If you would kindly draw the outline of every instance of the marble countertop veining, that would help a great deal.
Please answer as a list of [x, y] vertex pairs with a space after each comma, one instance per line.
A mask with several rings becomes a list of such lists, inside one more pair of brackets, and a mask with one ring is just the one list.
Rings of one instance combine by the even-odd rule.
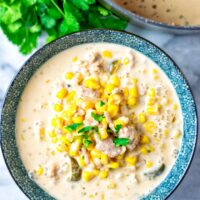
[[[200, 45], [200, 35], [186, 35], [178, 36], [170, 34], [157, 32], [152, 31], [131, 26], [128, 27], [128, 31], [133, 32], [151, 41], [159, 46], [169, 54], [175, 61], [180, 67], [188, 80], [191, 87], [196, 100], [198, 111], [200, 111]], [[0, 110], [1, 110], [3, 98], [4, 98], [6, 91], [11, 81], [17, 72], [30, 55], [28, 56], [24, 56], [19, 53], [17, 47], [11, 44], [3, 34], [0, 30], [0, 33], [0, 101]], [[200, 159], [198, 155], [200, 155], [200, 142], [198, 141], [195, 155], [191, 166], [186, 176], [180, 185], [169, 199], [170, 200], [200, 200], [200, 189], [199, 191], [200, 183]], [[22, 193], [13, 180], [10, 175], [3, 160], [2, 154], [0, 151], [0, 188], [1, 200], [28, 200], [28, 198]], [[38, 48], [44, 44], [44, 35], [39, 41]]]

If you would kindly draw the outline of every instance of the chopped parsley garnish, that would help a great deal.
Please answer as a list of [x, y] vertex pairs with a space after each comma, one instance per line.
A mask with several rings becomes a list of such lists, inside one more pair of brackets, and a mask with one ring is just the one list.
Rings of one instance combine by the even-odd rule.
[[121, 131], [122, 125], [120, 124], [118, 124], [115, 126], [116, 134], [119, 134], [120, 129]]
[[101, 100], [100, 103], [100, 107], [103, 107], [105, 104], [106, 103]]
[[70, 125], [69, 125], [65, 127], [64, 128], [68, 130], [70, 132], [74, 131], [79, 127], [84, 124], [82, 123], [75, 123]]
[[116, 147], [123, 146], [127, 146], [129, 143], [129, 138], [115, 138], [113, 141]]
[[90, 144], [94, 144], [92, 143], [94, 142], [88, 139], [84, 139], [83, 142], [84, 147], [87, 149], [90, 145]]
[[87, 132], [92, 131], [98, 132], [98, 127], [96, 126], [86, 126], [84, 127], [77, 132], [79, 133], [83, 133]]
[[78, 133], [89, 132], [91, 130], [91, 126], [86, 126], [84, 127], [78, 131]]
[[93, 117], [96, 121], [101, 122], [102, 122], [103, 118], [105, 118], [103, 114], [102, 115], [96, 114], [93, 112], [91, 113], [92, 119]]

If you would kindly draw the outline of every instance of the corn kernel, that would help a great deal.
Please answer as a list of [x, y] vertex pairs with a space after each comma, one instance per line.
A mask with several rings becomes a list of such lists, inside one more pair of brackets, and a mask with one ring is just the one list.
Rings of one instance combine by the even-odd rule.
[[149, 145], [148, 147], [148, 151], [152, 152], [156, 149], [151, 145]]
[[85, 169], [82, 173], [82, 177], [85, 182], [87, 182], [93, 179], [94, 178], [96, 178], [94, 177], [98, 175], [98, 170], [86, 171]]
[[155, 80], [158, 80], [159, 78], [160, 77], [156, 75], [152, 78]]
[[22, 122], [26, 122], [28, 120], [26, 118], [22, 118], [21, 120]]
[[61, 112], [63, 110], [63, 106], [60, 104], [54, 104], [54, 110], [57, 112]]
[[111, 117], [114, 117], [118, 114], [119, 108], [120, 107], [114, 104], [109, 104], [111, 105], [108, 105], [107, 111], [108, 111]]
[[120, 81], [119, 77], [115, 75], [116, 76], [112, 76], [111, 79], [110, 83], [117, 87], [120, 86]]
[[73, 123], [82, 123], [84, 119], [84, 117], [82, 116], [73, 116], [72, 119]]
[[79, 151], [81, 147], [81, 140], [80, 139], [76, 139], [71, 145], [70, 147], [70, 151], [69, 152], [70, 156], [77, 156]]
[[138, 81], [138, 79], [136, 78], [132, 78], [132, 83], [136, 84]]
[[164, 104], [167, 105], [169, 105], [171, 103], [171, 99], [167, 98], [162, 99], [164, 100]]
[[176, 131], [173, 137], [176, 139], [180, 138], [181, 134], [181, 131], [177, 130], [179, 131]]
[[53, 137], [52, 139], [52, 143], [55, 144], [58, 142], [58, 138], [57, 137]]
[[129, 95], [129, 91], [127, 87], [126, 86], [123, 90], [124, 97], [127, 99]]
[[107, 100], [109, 96], [108, 94], [104, 93], [103, 93], [101, 97], [103, 100]]
[[108, 168], [115, 169], [119, 168], [120, 166], [119, 162], [110, 162], [112, 163], [108, 164]]
[[39, 130], [39, 136], [40, 140], [43, 140], [45, 136], [45, 129], [41, 127]]
[[155, 89], [154, 88], [150, 88], [148, 91], [148, 96], [151, 97], [155, 97], [156, 93]]
[[101, 194], [101, 200], [105, 200], [105, 195], [103, 194]]
[[44, 168], [40, 166], [39, 168], [38, 166], [38, 169], [36, 171], [37, 176], [41, 176], [44, 172]]
[[72, 72], [67, 72], [65, 76], [66, 79], [70, 80], [74, 77], [74, 73]]
[[77, 73], [76, 77], [78, 85], [79, 84], [81, 84], [84, 78], [82, 74], [81, 73]]
[[94, 89], [95, 90], [100, 89], [100, 85], [98, 81], [98, 80], [92, 77], [91, 77], [85, 80], [85, 87], [87, 88]]
[[85, 160], [83, 155], [81, 155], [80, 157], [79, 155], [78, 161], [79, 159], [79, 164], [81, 167], [85, 167], [86, 165]]
[[153, 70], [152, 68], [152, 72], [153, 74], [157, 74], [158, 72], [158, 70], [154, 68]]
[[47, 134], [52, 138], [56, 136], [56, 133], [53, 129], [52, 131]]
[[103, 113], [106, 109], [106, 105], [101, 105], [101, 102], [97, 102], [95, 105], [96, 111], [100, 113]]
[[150, 142], [150, 138], [148, 136], [144, 135], [142, 135], [140, 141], [141, 144], [149, 144]]
[[101, 138], [103, 140], [107, 139], [108, 137], [107, 129], [103, 128], [99, 128], [100, 139]]
[[122, 99], [120, 95], [118, 94], [111, 94], [108, 99], [108, 104], [115, 104], [119, 105], [121, 103]]
[[116, 183], [115, 183], [111, 180], [109, 180], [108, 188], [111, 189], [115, 189], [117, 187]]
[[65, 135], [62, 135], [59, 140], [61, 141], [59, 142], [62, 142], [64, 144], [70, 144], [68, 139], [67, 139]]
[[128, 124], [129, 120], [127, 117], [121, 116], [123, 117], [120, 117], [114, 121], [114, 126], [117, 127], [115, 126], [120, 125], [124, 126]]
[[129, 91], [129, 95], [132, 99], [132, 97], [136, 97], [137, 98], [139, 96], [137, 87], [136, 86], [135, 84]]
[[146, 115], [144, 113], [140, 113], [138, 117], [139, 122], [144, 123], [146, 122]]
[[75, 62], [79, 61], [78, 60], [78, 57], [74, 56], [76, 57], [73, 57], [72, 61]]
[[106, 119], [107, 118], [103, 118], [101, 124], [102, 122], [103, 127], [107, 127], [108, 123]]
[[67, 96], [66, 99], [67, 102], [70, 103], [74, 100], [74, 98], [76, 95], [76, 91], [70, 91]]
[[95, 197], [92, 193], [91, 195], [90, 193], [89, 198], [93, 199]]
[[135, 166], [136, 163], [138, 159], [136, 156], [126, 156], [125, 160], [127, 164], [131, 166]]
[[102, 170], [99, 175], [99, 177], [100, 179], [104, 179], [108, 177], [108, 170]]
[[84, 101], [82, 107], [86, 110], [94, 108], [95, 105], [94, 104], [92, 101]]
[[150, 122], [146, 122], [144, 125], [145, 130], [149, 133], [153, 133], [153, 131], [155, 131], [157, 127], [156, 126], [154, 122], [153, 121], [148, 121]]
[[160, 108], [159, 104], [157, 104], [153, 106], [148, 106], [146, 109], [146, 113], [150, 115], [158, 115], [160, 112]]
[[123, 64], [126, 65], [129, 63], [129, 60], [126, 56], [123, 60]]
[[59, 144], [56, 148], [57, 152], [63, 152], [67, 150], [65, 145], [63, 144]]
[[91, 152], [91, 156], [94, 158], [101, 158], [101, 154], [103, 154], [101, 152], [95, 149], [92, 149]]
[[115, 87], [115, 85], [114, 85], [110, 83], [111, 84], [107, 84], [105, 88], [105, 92], [107, 93], [111, 93], [112, 91]]
[[51, 125], [54, 127], [61, 128], [63, 125], [63, 119], [59, 117], [55, 118], [54, 117], [51, 121]]
[[103, 57], [108, 58], [112, 58], [112, 52], [108, 51], [109, 50], [105, 50], [102, 52], [103, 56]]
[[146, 167], [148, 168], [152, 168], [153, 166], [153, 162], [151, 161], [146, 161]]
[[148, 98], [147, 102], [148, 103], [146, 104], [151, 106], [155, 104], [156, 100], [154, 97], [150, 97], [152, 98]]
[[105, 154], [101, 154], [101, 163], [104, 165], [108, 164], [108, 156]]
[[62, 88], [57, 92], [56, 97], [60, 99], [63, 99], [68, 93], [67, 89], [63, 88]]
[[167, 138], [169, 134], [169, 130], [167, 129], [165, 129], [164, 132], [164, 137]]
[[129, 106], [135, 106], [137, 103], [137, 98], [133, 97], [129, 97], [128, 100], [128, 102], [127, 102]]
[[145, 146], [141, 146], [143, 147], [140, 147], [140, 152], [141, 154], [146, 155], [148, 152], [147, 148]]
[[173, 110], [177, 110], [178, 106], [179, 105], [175, 104], [173, 106]]

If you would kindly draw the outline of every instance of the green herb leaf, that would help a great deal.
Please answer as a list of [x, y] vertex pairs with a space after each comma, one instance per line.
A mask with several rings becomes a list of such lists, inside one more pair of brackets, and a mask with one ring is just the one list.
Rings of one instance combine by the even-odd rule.
[[121, 131], [122, 125], [120, 124], [118, 124], [115, 126], [116, 134], [119, 134], [120, 129]]
[[91, 126], [86, 126], [84, 127], [78, 131], [78, 133], [89, 132], [91, 130]]
[[113, 141], [116, 147], [123, 146], [127, 146], [129, 143], [129, 138], [115, 138]]
[[105, 102], [101, 101], [100, 102], [100, 107], [103, 107], [105, 104]]
[[22, 17], [21, 9], [21, 5], [20, 1], [18, 1], [12, 4], [13, 5], [8, 5], [5, 3], [0, 3], [0, 22], [4, 23], [5, 24], [10, 24], [18, 20]]
[[102, 7], [103, 6], [98, 6], [98, 10], [99, 12], [102, 16], [106, 16], [109, 15], [109, 11]]
[[96, 121], [101, 122], [102, 122], [103, 118], [105, 118], [103, 114], [101, 115], [96, 114], [93, 112], [91, 113], [92, 119], [93, 117]]
[[56, 24], [56, 20], [52, 17], [47, 15], [43, 15], [45, 16], [41, 16], [40, 20], [41, 18], [41, 23], [45, 28], [49, 29], [53, 28]]
[[90, 145], [90, 144], [94, 144], [92, 143], [94, 142], [88, 139], [84, 139], [83, 142], [84, 147], [87, 149]]
[[22, 0], [23, 4], [28, 7], [33, 5], [36, 4], [37, 0]]
[[68, 130], [70, 132], [74, 131], [79, 127], [84, 124], [82, 123], [75, 123], [70, 125], [69, 125], [65, 127], [64, 128]]

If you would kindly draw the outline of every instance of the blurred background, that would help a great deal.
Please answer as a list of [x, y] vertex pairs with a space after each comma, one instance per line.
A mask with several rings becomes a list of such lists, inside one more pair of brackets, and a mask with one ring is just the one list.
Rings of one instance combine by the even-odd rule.
[[[143, 29], [130, 25], [129, 25], [127, 29], [129, 31], [139, 35], [151, 41], [160, 47], [172, 57], [181, 69], [185, 75], [188, 80], [194, 94], [198, 110], [199, 113], [200, 109], [200, 42], [200, 34], [186, 35], [176, 35], [158, 32], [153, 31], [142, 28]], [[28, 58], [31, 54], [25, 56], [18, 52], [18, 48], [9, 42], [0, 29], [0, 109], [1, 109], [4, 97], [7, 89], [12, 79], [16, 74], [22, 65]], [[194, 158], [190, 168], [186, 176], [180, 185], [176, 190], [170, 197], [169, 200], [200, 200], [200, 161], [199, 157], [200, 153], [200, 145], [199, 140], [198, 142]], [[0, 200], [26, 200], [28, 199], [20, 190], [16, 185], [9, 174], [4, 162], [1, 152], [0, 153]], [[45, 44], [45, 35], [39, 37], [38, 48]]]

